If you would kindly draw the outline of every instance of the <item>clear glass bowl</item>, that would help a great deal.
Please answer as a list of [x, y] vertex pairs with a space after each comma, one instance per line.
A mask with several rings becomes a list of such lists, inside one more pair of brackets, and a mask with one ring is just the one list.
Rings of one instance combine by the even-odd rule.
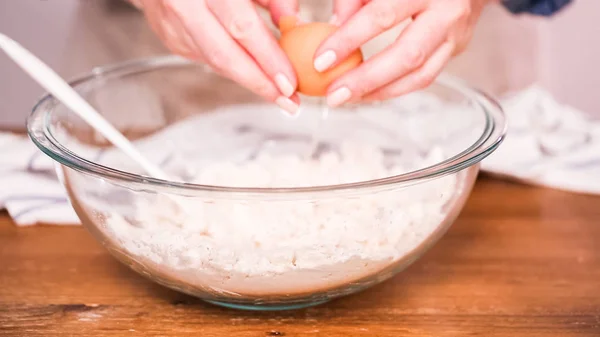
[[314, 305], [378, 284], [407, 267], [438, 240], [461, 212], [479, 170], [479, 162], [497, 148], [505, 135], [505, 118], [498, 104], [489, 97], [445, 76], [425, 90], [386, 102], [353, 105], [327, 111], [319, 101], [306, 99], [299, 117], [289, 118], [277, 108], [203, 66], [170, 56], [100, 68], [71, 83], [91, 104], [132, 141], [143, 153], [174, 177], [172, 181], [152, 179], [52, 96], [42, 97], [28, 120], [29, 135], [38, 147], [56, 161], [58, 174], [83, 225], [118, 259], [152, 281], [216, 304], [237, 308], [263, 310], [293, 309]]

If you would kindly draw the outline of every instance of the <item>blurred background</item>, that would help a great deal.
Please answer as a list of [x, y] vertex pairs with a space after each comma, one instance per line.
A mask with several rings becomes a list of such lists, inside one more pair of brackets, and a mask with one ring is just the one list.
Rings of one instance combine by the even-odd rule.
[[[573, 4], [551, 18], [540, 18], [524, 15], [516, 17], [498, 5], [489, 6], [483, 14], [470, 47], [447, 67], [448, 72], [459, 76], [476, 86], [497, 96], [537, 83], [548, 90], [560, 101], [574, 106], [588, 113], [600, 116], [600, 100], [596, 91], [600, 86], [600, 72], [597, 65], [600, 58], [600, 27], [597, 23], [600, 11], [600, 0], [575, 0]], [[87, 72], [95, 66], [141, 57], [167, 53], [148, 28], [141, 13], [121, 0], [0, 0], [0, 31], [19, 41], [68, 78]], [[19, 130], [24, 128], [25, 119], [34, 103], [43, 91], [6, 58], [5, 54], [0, 54], [0, 129]], [[326, 0], [305, 1], [306, 11], [328, 15], [329, 11]]]

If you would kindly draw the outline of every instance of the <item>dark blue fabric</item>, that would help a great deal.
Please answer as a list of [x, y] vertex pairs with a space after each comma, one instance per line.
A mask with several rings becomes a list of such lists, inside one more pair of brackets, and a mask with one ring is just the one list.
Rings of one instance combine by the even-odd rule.
[[515, 14], [526, 13], [542, 16], [550, 16], [556, 13], [567, 5], [573, 1], [571, 0], [503, 0], [503, 5], [510, 11]]

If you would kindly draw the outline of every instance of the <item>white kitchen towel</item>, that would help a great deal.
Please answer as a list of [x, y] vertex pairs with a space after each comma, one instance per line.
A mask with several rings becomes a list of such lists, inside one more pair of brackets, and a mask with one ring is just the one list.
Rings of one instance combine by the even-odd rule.
[[24, 226], [38, 223], [59, 224], [63, 225], [70, 224], [78, 224], [79, 220], [71, 207], [64, 189], [57, 179], [53, 163], [51, 159], [40, 151], [27, 137], [0, 132], [0, 209], [6, 209], [16, 224]]
[[537, 86], [533, 86], [527, 89], [505, 98], [501, 103], [508, 117], [508, 131], [506, 139], [499, 149], [482, 162], [482, 170], [487, 172], [528, 183], [579, 193], [600, 194], [600, 114], [586, 114], [574, 108], [557, 102], [550, 93]]
[[[502, 146], [482, 163], [482, 168], [485, 172], [529, 183], [580, 193], [600, 194], [600, 120], [594, 119], [571, 107], [557, 103], [549, 93], [536, 86], [501, 100], [509, 121], [508, 134]], [[37, 149], [27, 137], [4, 133], [0, 133], [0, 209], [5, 208], [18, 226], [25, 226], [39, 223], [54, 224], [78, 224], [79, 220], [69, 204], [64, 189], [57, 179], [52, 160]]]

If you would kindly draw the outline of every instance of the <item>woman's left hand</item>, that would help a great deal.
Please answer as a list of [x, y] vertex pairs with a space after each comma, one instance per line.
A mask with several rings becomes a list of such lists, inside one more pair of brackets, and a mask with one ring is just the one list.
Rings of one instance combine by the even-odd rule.
[[370, 100], [381, 100], [399, 96], [426, 87], [434, 81], [451, 57], [463, 51], [471, 38], [473, 29], [484, 6], [492, 0], [335, 0], [335, 23], [341, 27], [321, 44], [315, 55], [314, 65], [317, 71], [323, 71], [331, 67], [370, 40], [407, 19], [413, 18], [394, 43], [378, 54], [367, 60], [360, 66], [337, 79], [330, 87], [328, 93], [328, 103], [332, 106], [337, 106], [349, 101]]

